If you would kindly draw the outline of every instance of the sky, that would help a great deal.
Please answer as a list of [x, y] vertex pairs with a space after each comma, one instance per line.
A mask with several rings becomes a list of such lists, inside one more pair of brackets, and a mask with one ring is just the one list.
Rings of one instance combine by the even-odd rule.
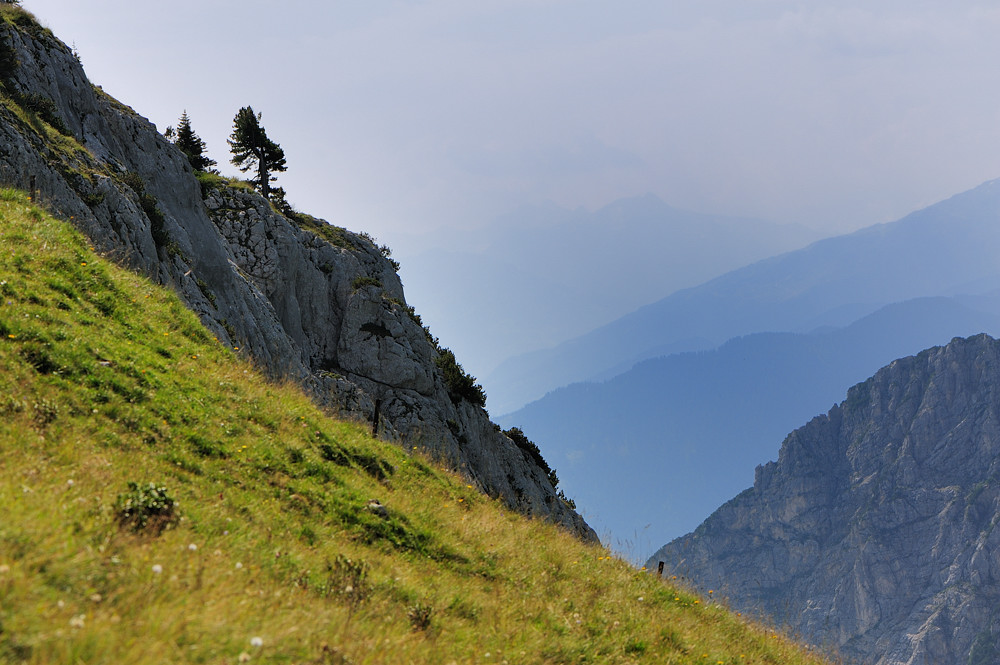
[[309, 0], [174, 0], [166, 4], [127, 0], [23, 0], [23, 5], [77, 50], [91, 79], [163, 129], [186, 111], [224, 173], [236, 174], [225, 145], [237, 109], [248, 104], [261, 113], [268, 135], [285, 149], [289, 170], [278, 179], [296, 208], [386, 240], [439, 227], [474, 227], [521, 205], [550, 201], [566, 207], [595, 209], [619, 198], [651, 192], [677, 208], [806, 224], [833, 233], [893, 219], [1000, 175], [1000, 8], [994, 2], [895, 0], [812, 2], [785, 0], [475, 0]]

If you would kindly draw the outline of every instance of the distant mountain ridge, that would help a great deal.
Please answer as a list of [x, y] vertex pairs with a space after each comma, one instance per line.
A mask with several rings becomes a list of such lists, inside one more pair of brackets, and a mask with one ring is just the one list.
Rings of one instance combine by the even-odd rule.
[[551, 204], [522, 207], [475, 230], [446, 229], [429, 234], [402, 236], [392, 241], [409, 297], [427, 321], [460, 343], [455, 346], [468, 368], [481, 377], [509, 356], [556, 343], [603, 324], [678, 289], [691, 286], [758, 259], [805, 246], [820, 235], [800, 225], [771, 223], [764, 220], [697, 213], [673, 208], [651, 194], [617, 200], [595, 211], [570, 210]]
[[757, 332], [804, 331], [823, 325], [843, 326], [887, 304], [917, 297], [983, 293], [1000, 287], [1000, 222], [1000, 180], [994, 180], [891, 223], [875, 225], [847, 235], [817, 241], [806, 248], [763, 260], [726, 274], [693, 288], [682, 290], [582, 336], [555, 347], [508, 360], [486, 379], [491, 388], [491, 407], [502, 414], [565, 384], [624, 371], [640, 360], [669, 353], [713, 348], [731, 337]]
[[692, 533], [663, 546], [646, 565], [665, 561], [668, 569], [726, 597], [736, 609], [765, 612], [818, 643], [837, 646], [843, 655], [874, 665], [929, 663], [995, 664], [1000, 656], [1000, 553], [1000, 435], [1000, 342], [982, 334], [895, 361], [851, 389], [843, 402], [790, 434], [784, 441], [778, 461], [757, 468], [754, 486], [725, 504]]
[[810, 333], [758, 333], [736, 338], [713, 350], [679, 354], [645, 361], [609, 381], [574, 384], [557, 390], [499, 421], [507, 426], [518, 424], [531, 439], [544, 442], [547, 458], [591, 524], [616, 548], [640, 551], [641, 556], [660, 544], [691, 530], [717, 506], [752, 483], [752, 468], [774, 457], [785, 433], [842, 398], [848, 388], [890, 361], [959, 336], [987, 332], [1000, 336], [1000, 293], [967, 301], [957, 298], [922, 298], [889, 305], [847, 327]]

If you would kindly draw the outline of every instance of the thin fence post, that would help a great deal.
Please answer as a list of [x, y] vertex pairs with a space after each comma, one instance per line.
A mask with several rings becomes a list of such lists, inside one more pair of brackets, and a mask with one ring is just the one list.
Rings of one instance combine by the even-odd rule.
[[29, 180], [29, 199], [32, 203], [36, 202], [36, 175], [30, 175]]
[[662, 577], [663, 572], [665, 563], [664, 561], [659, 561], [658, 564], [657, 569], [657, 573], [658, 577]]

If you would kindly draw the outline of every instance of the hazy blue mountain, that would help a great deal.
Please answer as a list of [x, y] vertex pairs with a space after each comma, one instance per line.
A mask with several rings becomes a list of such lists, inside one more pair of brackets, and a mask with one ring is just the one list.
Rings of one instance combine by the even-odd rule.
[[552, 345], [610, 321], [678, 289], [692, 286], [749, 262], [802, 246], [817, 238], [817, 233], [797, 225], [781, 225], [759, 220], [699, 214], [672, 208], [652, 194], [619, 200], [596, 211], [567, 210], [552, 204], [520, 208], [479, 230], [441, 231], [431, 235], [403, 237], [392, 241], [407, 293], [435, 334], [450, 341], [468, 370], [481, 378], [509, 356]]
[[568, 342], [508, 360], [487, 377], [492, 411], [502, 413], [544, 395], [547, 391], [571, 382], [609, 376], [627, 369], [640, 360], [678, 351], [712, 348], [730, 338], [755, 332], [780, 331], [805, 331], [822, 326], [842, 326], [889, 303], [918, 297], [982, 293], [1000, 287], [1000, 181], [994, 180], [892, 223], [876, 225], [847, 235], [818, 241], [805, 248], [764, 260], [671, 295]]
[[610, 545], [643, 557], [655, 547], [693, 529], [724, 501], [752, 484], [755, 466], [775, 457], [785, 433], [843, 398], [847, 389], [890, 361], [961, 335], [1000, 331], [1000, 294], [963, 302], [955, 298], [922, 298], [886, 306], [844, 328], [810, 333], [760, 333], [733, 339], [713, 351], [684, 353], [646, 361], [609, 381], [568, 385], [498, 421], [506, 427], [516, 425], [539, 444], [551, 466], [556, 468], [565, 492], [575, 499], [586, 519]]

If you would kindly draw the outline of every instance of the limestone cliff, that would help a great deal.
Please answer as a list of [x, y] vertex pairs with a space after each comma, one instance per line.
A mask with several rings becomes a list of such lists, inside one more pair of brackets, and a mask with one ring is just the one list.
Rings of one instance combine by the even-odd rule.
[[272, 376], [301, 382], [320, 403], [343, 416], [370, 422], [381, 436], [425, 449], [516, 510], [558, 521], [587, 539], [597, 539], [592, 530], [556, 493], [539, 464], [491, 423], [484, 409], [452, 396], [436, 363], [440, 351], [407, 304], [394, 266], [368, 238], [302, 215], [293, 220], [276, 212], [267, 201], [250, 191], [229, 186], [222, 180], [201, 185], [184, 157], [151, 123], [92, 85], [71, 50], [26, 13], [10, 10], [0, 29], [0, 186], [35, 187], [38, 201], [54, 213], [73, 221], [102, 253], [175, 289], [220, 340], [252, 358]]
[[725, 596], [740, 610], [764, 612], [820, 644], [837, 647], [844, 656], [875, 665], [984, 664], [1000, 662], [1000, 531], [995, 528], [1000, 521], [1000, 343], [984, 334], [897, 360], [849, 391], [846, 401], [787, 436], [777, 461], [758, 468], [754, 486], [723, 506], [691, 534], [667, 544], [650, 559], [649, 566], [665, 560], [667, 568]]

